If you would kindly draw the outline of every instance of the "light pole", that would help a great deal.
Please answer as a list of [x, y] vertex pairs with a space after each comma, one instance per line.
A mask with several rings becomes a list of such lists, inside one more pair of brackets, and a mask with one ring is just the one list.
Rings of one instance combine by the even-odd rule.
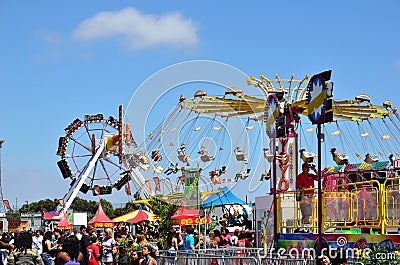
[[3, 201], [3, 197], [1, 181], [2, 177], [1, 172], [2, 174], [1, 169], [1, 152], [2, 146], [5, 141], [6, 140], [0, 139], [0, 212], [5, 212], [4, 202]]

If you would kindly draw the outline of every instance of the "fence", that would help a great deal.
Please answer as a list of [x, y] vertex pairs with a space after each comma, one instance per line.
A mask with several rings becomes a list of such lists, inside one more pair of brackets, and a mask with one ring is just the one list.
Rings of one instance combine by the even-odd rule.
[[158, 258], [158, 265], [312, 265], [316, 264], [316, 261], [312, 259], [296, 258], [285, 256], [277, 256], [265, 255], [262, 249], [254, 248], [227, 248], [225, 249], [213, 249], [201, 250], [194, 253], [181, 252], [177, 253], [171, 253], [167, 251], [160, 251]]

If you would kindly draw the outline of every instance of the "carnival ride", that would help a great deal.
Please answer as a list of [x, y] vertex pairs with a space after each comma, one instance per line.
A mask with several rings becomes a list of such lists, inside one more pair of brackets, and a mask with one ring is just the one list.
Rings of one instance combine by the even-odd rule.
[[[331, 72], [327, 71], [320, 74], [322, 81], [309, 82], [309, 76], [296, 80], [293, 75], [288, 79], [281, 79], [277, 74], [274, 80], [261, 75], [259, 79], [253, 76], [248, 78], [248, 84], [258, 88], [264, 93], [265, 99], [246, 95], [240, 90], [227, 89], [225, 96], [210, 96], [205, 93], [200, 97], [183, 101], [183, 108], [190, 109], [197, 113], [214, 114], [226, 117], [247, 116], [263, 123], [271, 142], [263, 149], [266, 158], [279, 180], [276, 184], [277, 198], [276, 236], [280, 246], [288, 249], [297, 245], [299, 240], [305, 240], [308, 246], [313, 246], [320, 223], [324, 238], [335, 246], [343, 246], [336, 242], [340, 236], [349, 242], [346, 247], [360, 247], [361, 242], [378, 243], [384, 240], [390, 234], [397, 234], [400, 228], [399, 199], [399, 180], [398, 176], [399, 166], [399, 138], [398, 133], [400, 117], [388, 99], [381, 105], [374, 105], [367, 94], [357, 95], [354, 99], [340, 100], [333, 100], [333, 84], [328, 82]], [[295, 177], [298, 173], [299, 166], [304, 162], [315, 163], [317, 159], [325, 165], [321, 170], [323, 185], [321, 196], [322, 211], [320, 219], [316, 206], [313, 210], [311, 223], [301, 223], [300, 201], [296, 200]], [[315, 127], [306, 120], [307, 116], [315, 125], [319, 119], [323, 125], [320, 142], [325, 141], [323, 153], [315, 151], [316, 143], [319, 139], [315, 134]], [[263, 173], [261, 179], [270, 179], [274, 172]], [[391, 235], [390, 238], [397, 246], [400, 242], [399, 238]], [[350, 231], [356, 229], [361, 235], [349, 235]], [[314, 195], [313, 202], [317, 206], [317, 199]], [[307, 233], [299, 237], [299, 232]], [[374, 238], [370, 233], [378, 233]]]
[[[66, 204], [60, 210], [66, 210], [79, 191], [85, 192], [92, 191], [94, 195], [109, 194], [113, 188], [118, 190], [132, 181], [136, 189], [137, 198], [146, 198], [157, 193], [172, 201], [184, 193], [185, 184], [183, 171], [192, 167], [199, 170], [199, 188], [203, 194], [217, 193], [225, 186], [232, 186], [239, 182], [257, 182], [256, 188], [267, 180], [273, 190], [273, 176], [279, 178], [275, 187], [277, 191], [277, 229], [281, 242], [287, 243], [296, 229], [304, 228], [315, 233], [318, 228], [318, 210], [313, 210], [311, 224], [301, 223], [300, 202], [296, 200], [295, 177], [302, 162], [316, 163], [316, 159], [326, 165], [320, 170], [324, 180], [322, 199], [322, 229], [325, 237], [337, 238], [338, 235], [329, 231], [342, 232], [350, 229], [361, 228], [365, 239], [372, 240], [366, 234], [366, 229], [379, 229], [381, 235], [400, 229], [400, 214], [397, 209], [399, 189], [398, 172], [400, 165], [398, 161], [400, 139], [398, 135], [400, 117], [388, 99], [381, 105], [374, 105], [368, 95], [360, 94], [353, 99], [339, 100], [332, 97], [333, 84], [329, 83], [330, 71], [322, 73], [323, 82], [312, 84], [308, 75], [300, 79], [295, 79], [293, 74], [289, 79], [281, 79], [277, 74], [273, 80], [261, 75], [259, 79], [251, 75], [246, 82], [263, 92], [263, 96], [247, 95], [239, 88], [227, 88], [222, 95], [208, 95], [205, 90], [197, 90], [191, 98], [180, 97], [178, 104], [157, 127], [148, 132], [145, 142], [136, 145], [128, 124], [123, 125], [121, 108], [119, 119], [105, 118], [101, 115], [86, 115], [84, 120], [77, 119], [65, 129], [66, 136], [60, 138], [57, 153], [62, 158], [58, 163], [63, 177], [71, 179], [71, 186], [64, 198]], [[324, 152], [315, 151], [317, 139], [314, 125], [307, 121], [308, 116], [312, 121], [323, 119]], [[316, 239], [314, 234], [306, 234], [304, 238]], [[233, 123], [234, 133], [228, 129]], [[256, 159], [259, 153], [263, 159]]]

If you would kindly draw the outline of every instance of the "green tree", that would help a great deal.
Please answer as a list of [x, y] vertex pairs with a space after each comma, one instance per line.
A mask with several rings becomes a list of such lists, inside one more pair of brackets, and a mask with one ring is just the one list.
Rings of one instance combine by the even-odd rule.
[[[108, 201], [102, 198], [101, 200], [100, 198], [100, 200], [103, 210], [108, 217], [110, 218], [114, 218], [114, 210], [111, 202]], [[97, 212], [97, 209], [96, 210]]]
[[166, 247], [166, 243], [167, 233], [169, 230], [171, 226], [171, 217], [174, 213], [176, 211], [177, 207], [175, 204], [171, 204], [167, 202], [159, 196], [153, 196], [149, 198], [149, 204], [151, 208], [155, 214], [159, 215], [159, 219], [162, 221], [159, 224], [159, 231], [160, 235], [161, 243], [164, 248]]
[[360, 258], [361, 264], [368, 265], [398, 265], [400, 264], [400, 260], [398, 256], [397, 256], [395, 252], [390, 252], [387, 248], [375, 247], [368, 253], [364, 253], [364, 255]]

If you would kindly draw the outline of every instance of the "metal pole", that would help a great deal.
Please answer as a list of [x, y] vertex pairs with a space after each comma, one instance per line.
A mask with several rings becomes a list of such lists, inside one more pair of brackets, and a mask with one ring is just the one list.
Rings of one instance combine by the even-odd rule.
[[275, 132], [272, 139], [273, 141], [273, 176], [272, 174], [273, 180], [273, 190], [272, 188], [273, 196], [273, 212], [274, 210], [273, 217], [274, 221], [273, 225], [274, 233], [274, 243], [273, 248], [274, 246], [274, 251], [277, 251], [278, 243], [278, 238], [277, 213], [277, 192], [276, 187], [277, 183], [276, 166], [276, 134], [277, 130], [275, 128]]
[[2, 185], [1, 181], [2, 179], [1, 161], [1, 152], [2, 146], [5, 141], [6, 140], [0, 139], [0, 212], [6, 212], [6, 208], [5, 208], [3, 200]]
[[323, 233], [322, 229], [323, 225], [322, 212], [322, 184], [321, 163], [321, 153], [322, 155], [321, 148], [322, 137], [321, 128], [321, 124], [318, 124], [317, 127], [318, 150], [318, 201], [318, 251], [321, 255], [322, 245], [322, 233]]

